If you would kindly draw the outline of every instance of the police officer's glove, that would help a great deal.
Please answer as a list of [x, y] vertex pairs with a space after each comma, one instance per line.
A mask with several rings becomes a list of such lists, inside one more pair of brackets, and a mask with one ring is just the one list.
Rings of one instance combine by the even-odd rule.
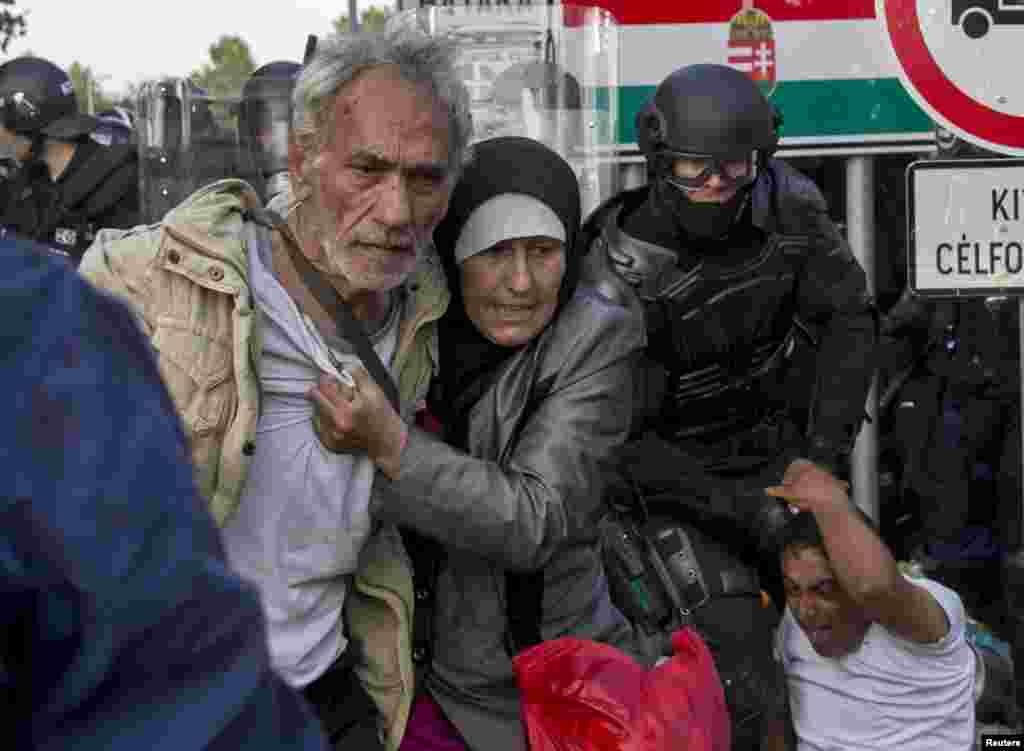
[[740, 495], [736, 499], [736, 515], [757, 546], [757, 552], [763, 556], [776, 553], [781, 531], [785, 527], [792, 515], [787, 505], [779, 500], [767, 495], [761, 489]]

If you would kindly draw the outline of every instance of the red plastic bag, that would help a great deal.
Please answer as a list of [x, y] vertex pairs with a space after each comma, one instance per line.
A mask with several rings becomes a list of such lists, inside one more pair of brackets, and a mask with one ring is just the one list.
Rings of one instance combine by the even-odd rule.
[[520, 653], [512, 660], [521, 694], [522, 712], [531, 751], [729, 751], [731, 739], [729, 717], [721, 684], [712, 656], [701, 638], [689, 627], [672, 634], [673, 657], [650, 671], [615, 647], [588, 640], [565, 638], [544, 642]]

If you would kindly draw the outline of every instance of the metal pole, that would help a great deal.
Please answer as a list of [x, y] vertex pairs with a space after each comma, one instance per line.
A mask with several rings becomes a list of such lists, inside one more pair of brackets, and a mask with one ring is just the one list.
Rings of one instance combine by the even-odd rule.
[[[1021, 373], [1024, 374], [1024, 297], [1020, 297], [1018, 302], [1019, 308], [1019, 327], [1020, 361]], [[1022, 419], [1021, 420], [1022, 441], [1021, 442], [1021, 456], [1022, 464], [1024, 464], [1024, 376], [1021, 379], [1021, 402], [1020, 406]], [[1021, 521], [1022, 529], [1020, 551], [1024, 554], [1024, 492], [1022, 493], [1021, 503], [1022, 507]], [[1024, 491], [1024, 481], [1021, 485], [1023, 491]], [[1020, 476], [1024, 479], [1024, 473]]]
[[87, 114], [91, 115], [95, 114], [94, 97], [94, 85], [91, 73], [88, 71], [84, 71], [83, 76], [86, 92], [86, 110]]
[[353, 34], [357, 33], [359, 30], [358, 7], [358, 0], [349, 0], [350, 29]]
[[[876, 297], [874, 230], [874, 162], [871, 156], [849, 157], [846, 162], [847, 222], [848, 239], [853, 252], [865, 270], [870, 295]], [[879, 521], [877, 394], [877, 379], [873, 377], [867, 400], [866, 411], [872, 422], [864, 421], [855, 444], [852, 459], [853, 501], [875, 521]]]

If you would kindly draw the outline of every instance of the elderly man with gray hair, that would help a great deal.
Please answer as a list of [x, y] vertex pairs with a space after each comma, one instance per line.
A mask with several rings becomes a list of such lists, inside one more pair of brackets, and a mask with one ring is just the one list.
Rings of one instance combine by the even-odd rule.
[[471, 139], [467, 95], [455, 75], [453, 49], [443, 42], [405, 31], [363, 38], [323, 40], [297, 81], [289, 163], [291, 190], [280, 214], [264, 211], [249, 184], [229, 179], [204, 187], [166, 215], [162, 224], [127, 232], [104, 232], [87, 252], [80, 271], [95, 284], [123, 297], [133, 306], [158, 355], [159, 364], [189, 436], [198, 482], [220, 527], [230, 562], [260, 590], [274, 668], [311, 701], [336, 748], [398, 748], [414, 694], [413, 667], [408, 649], [412, 603], [411, 572], [396, 529], [372, 523], [368, 509], [375, 471], [365, 453], [322, 434], [309, 394], [324, 374], [345, 380], [355, 364], [376, 360], [400, 413], [409, 418], [424, 398], [437, 364], [436, 322], [448, 305], [449, 293], [429, 240], [444, 213]]

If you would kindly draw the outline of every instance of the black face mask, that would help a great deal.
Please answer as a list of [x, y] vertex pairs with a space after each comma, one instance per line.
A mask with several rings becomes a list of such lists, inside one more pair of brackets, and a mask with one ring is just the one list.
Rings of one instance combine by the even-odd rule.
[[653, 186], [653, 197], [655, 206], [669, 215], [675, 224], [680, 235], [693, 237], [700, 240], [718, 241], [728, 234], [745, 207], [751, 191], [751, 185], [738, 190], [734, 196], [724, 203], [701, 203], [691, 201], [684, 191], [663, 179], [655, 179]]

